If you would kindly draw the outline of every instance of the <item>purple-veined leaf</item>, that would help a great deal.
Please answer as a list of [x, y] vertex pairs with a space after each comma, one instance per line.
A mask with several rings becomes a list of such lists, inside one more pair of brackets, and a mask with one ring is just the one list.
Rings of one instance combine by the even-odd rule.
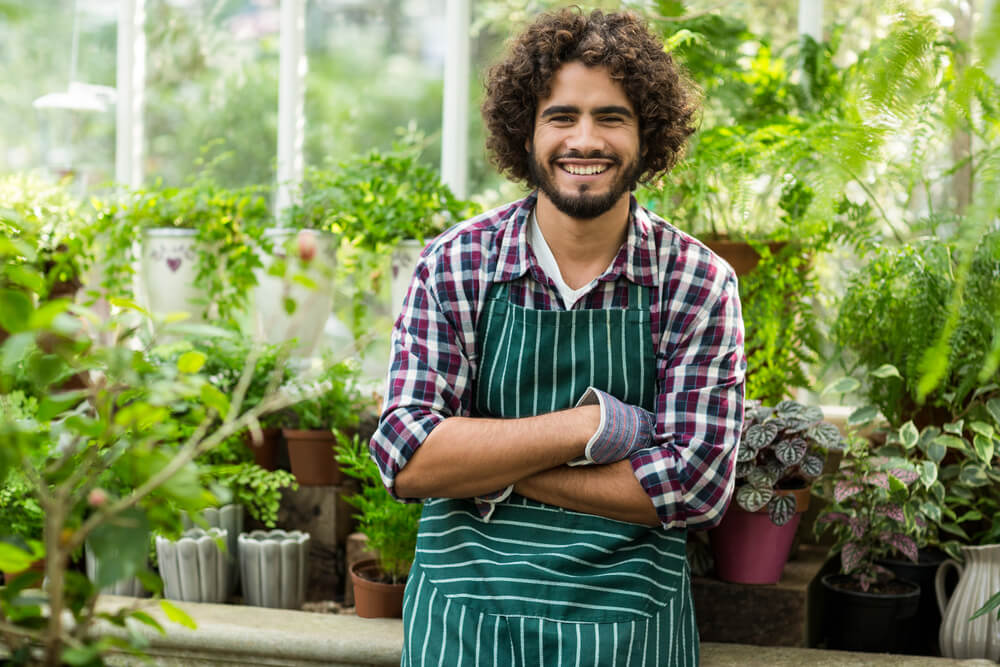
[[850, 518], [847, 514], [840, 512], [828, 512], [821, 515], [816, 519], [816, 523], [843, 523], [845, 524], [849, 522]]
[[786, 426], [784, 430], [786, 434], [803, 434], [813, 423], [799, 417], [790, 417], [785, 419]]
[[742, 479], [749, 475], [755, 467], [752, 461], [746, 462], [737, 462], [735, 470], [735, 475], [737, 479]]
[[795, 514], [797, 503], [794, 495], [790, 494], [788, 495], [776, 495], [768, 502], [768, 513], [771, 520], [775, 525], [781, 526], [788, 522]]
[[868, 460], [870, 464], [874, 467], [879, 467], [884, 465], [888, 463], [890, 459], [885, 456], [871, 456]]
[[880, 515], [901, 523], [905, 521], [905, 517], [901, 506], [897, 504], [888, 504], [877, 508], [876, 512]]
[[749, 512], [755, 512], [763, 508], [769, 501], [773, 495], [773, 491], [769, 488], [762, 488], [756, 487], [750, 484], [746, 484], [739, 488], [736, 494], [736, 501], [741, 508]]
[[743, 442], [741, 442], [738, 447], [737, 452], [737, 462], [740, 463], [749, 462], [753, 461], [756, 455], [755, 451], [749, 447], [745, 446]]
[[848, 525], [854, 538], [859, 539], [863, 538], [869, 526], [869, 522], [867, 518], [862, 516], [850, 517], [848, 521]]
[[812, 453], [805, 455], [799, 465], [800, 471], [806, 476], [810, 478], [815, 478], [822, 474], [825, 462], [824, 458]]
[[906, 535], [886, 532], [880, 535], [880, 539], [888, 544], [914, 562], [918, 561], [918, 548], [914, 539]]
[[811, 423], [822, 421], [824, 418], [823, 410], [817, 406], [807, 406], [799, 417]]
[[749, 484], [762, 488], [773, 488], [779, 478], [780, 473], [780, 469], [776, 469], [768, 465], [763, 466], [759, 466], [750, 473], [747, 478]]
[[855, 495], [863, 490], [862, 486], [852, 481], [843, 480], [835, 483], [833, 493], [835, 502], [840, 502]]
[[894, 468], [888, 471], [891, 475], [895, 477], [905, 485], [907, 486], [915, 481], [919, 478], [919, 474], [914, 470], [899, 468]]
[[783, 440], [776, 443], [773, 448], [775, 454], [777, 458], [783, 465], [788, 466], [795, 465], [801, 461], [807, 450], [808, 444], [804, 439], [797, 437], [789, 440]]
[[850, 573], [859, 567], [869, 553], [869, 548], [854, 542], [848, 542], [843, 547], [841, 552], [842, 566], [842, 570], [846, 573]]
[[743, 437], [741, 445], [747, 447], [755, 452], [769, 445], [774, 439], [778, 432], [777, 427], [771, 422], [767, 422], [760, 424], [755, 424], [749, 428]]
[[879, 487], [888, 491], [889, 487], [888, 474], [883, 472], [876, 472], [866, 475], [864, 480], [867, 484]]

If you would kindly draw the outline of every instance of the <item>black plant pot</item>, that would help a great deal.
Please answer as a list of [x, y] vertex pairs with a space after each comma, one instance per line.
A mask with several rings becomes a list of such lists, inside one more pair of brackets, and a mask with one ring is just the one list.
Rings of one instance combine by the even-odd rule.
[[935, 549], [921, 549], [918, 555], [919, 559], [917, 563], [907, 560], [887, 559], [879, 562], [899, 578], [908, 580], [920, 585], [920, 594], [917, 612], [913, 617], [900, 621], [896, 645], [891, 648], [891, 652], [901, 654], [939, 656], [938, 635], [941, 622], [941, 616], [935, 593], [935, 576], [938, 566], [948, 557], [942, 552]]
[[885, 594], [867, 593], [843, 588], [838, 585], [851, 581], [848, 576], [837, 574], [822, 576], [825, 597], [824, 632], [827, 649], [869, 652], [890, 652], [898, 644], [900, 633], [904, 631], [903, 622], [915, 616], [919, 604], [920, 588], [916, 583], [904, 580], [897, 580], [905, 591], [898, 594]]

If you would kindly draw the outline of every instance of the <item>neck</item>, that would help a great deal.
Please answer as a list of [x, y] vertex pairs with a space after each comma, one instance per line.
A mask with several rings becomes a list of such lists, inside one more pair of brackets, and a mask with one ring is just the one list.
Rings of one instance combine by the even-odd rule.
[[565, 282], [573, 289], [581, 287], [600, 275], [614, 259], [627, 236], [628, 218], [630, 198], [627, 193], [609, 210], [596, 218], [588, 219], [575, 218], [560, 211], [540, 190], [536, 206], [537, 222], [551, 250]]

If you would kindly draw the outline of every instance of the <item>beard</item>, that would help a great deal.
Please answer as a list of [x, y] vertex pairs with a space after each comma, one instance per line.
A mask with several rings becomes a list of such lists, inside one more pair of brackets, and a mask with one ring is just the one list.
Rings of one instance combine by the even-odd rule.
[[[528, 155], [528, 168], [532, 180], [560, 212], [577, 219], [593, 219], [609, 211], [620, 199], [625, 194], [635, 187], [641, 172], [641, 168], [637, 159], [624, 165], [619, 174], [604, 194], [588, 194], [589, 184], [580, 185], [576, 193], [565, 193], [559, 190], [550, 174], [538, 160], [533, 148]], [[612, 160], [615, 166], [622, 166], [621, 160], [614, 156], [599, 154], [593, 154], [587, 157], [608, 159]], [[556, 156], [551, 163], [553, 169], [559, 169], [554, 164], [554, 159], [575, 157], [582, 159], [582, 155], [570, 153]]]

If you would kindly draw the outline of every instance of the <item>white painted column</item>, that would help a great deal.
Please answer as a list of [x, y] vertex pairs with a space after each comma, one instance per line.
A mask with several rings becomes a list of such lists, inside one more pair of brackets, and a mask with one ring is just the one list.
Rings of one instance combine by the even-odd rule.
[[447, 0], [446, 11], [446, 34], [447, 44], [444, 73], [441, 172], [442, 179], [460, 199], [467, 196], [468, 156], [468, 109], [470, 58], [470, 0]]
[[143, 179], [144, 126], [143, 121], [146, 44], [144, 29], [145, 11], [145, 0], [120, 0], [117, 33], [115, 178], [117, 183], [130, 187], [139, 187]]
[[798, 32], [800, 36], [804, 35], [808, 35], [818, 42], [823, 42], [823, 0], [799, 0], [798, 11]]
[[277, 192], [275, 202], [275, 216], [292, 204], [293, 194], [301, 181], [303, 172], [304, 118], [304, 97], [307, 62], [305, 51], [305, 0], [281, 0], [280, 17], [279, 99], [277, 137]]

